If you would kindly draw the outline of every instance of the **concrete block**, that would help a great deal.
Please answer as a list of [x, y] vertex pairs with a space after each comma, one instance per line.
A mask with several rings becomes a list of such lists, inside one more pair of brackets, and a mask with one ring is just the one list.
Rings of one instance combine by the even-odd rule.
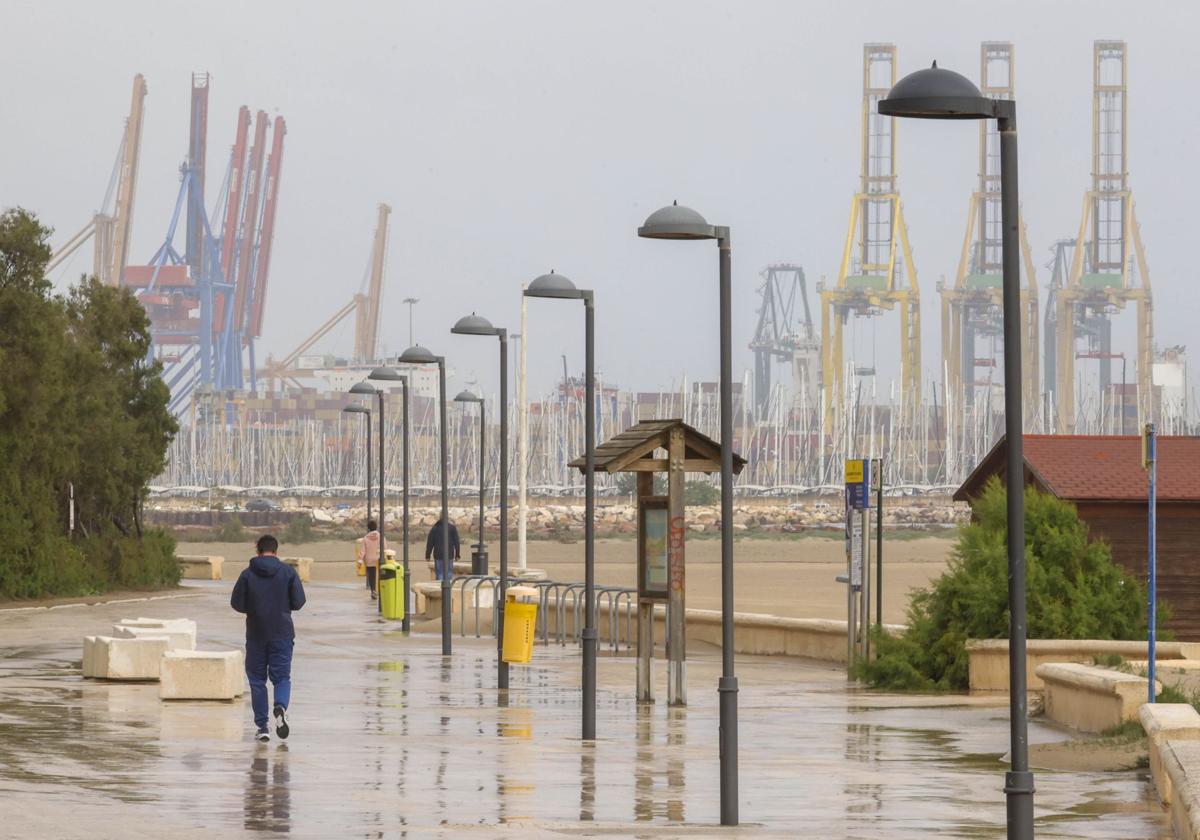
[[1168, 738], [1165, 743], [1162, 756], [1165, 772], [1169, 778], [1172, 792], [1170, 814], [1175, 837], [1190, 840], [1200, 839], [1200, 742], [1189, 740], [1178, 741]]
[[174, 618], [168, 619], [140, 617], [132, 619], [122, 619], [116, 623], [123, 627], [162, 629], [188, 632], [195, 636], [197, 629], [197, 622], [186, 618]]
[[245, 681], [244, 670], [244, 653], [240, 650], [218, 651], [171, 650], [162, 655], [160, 682], [160, 698], [165, 699], [194, 700], [231, 700], [243, 694]]
[[185, 579], [222, 580], [222, 568], [225, 558], [218, 556], [184, 555], [177, 555], [176, 559], [181, 572], [181, 577]]
[[162, 622], [162, 626], [144, 626], [137, 624], [119, 624], [113, 625], [113, 636], [119, 638], [163, 637], [168, 640], [168, 650], [194, 650], [196, 645], [196, 628], [194, 622], [187, 621], [186, 625], [182, 624]]
[[83, 640], [83, 646], [81, 666], [82, 674], [83, 678], [95, 678], [105, 676], [99, 672], [98, 657], [95, 655], [98, 648], [97, 639], [101, 637], [93, 636], [85, 636]]
[[1139, 708], [1139, 718], [1149, 740], [1149, 759], [1151, 775], [1163, 803], [1170, 804], [1172, 796], [1170, 776], [1166, 773], [1163, 756], [1167, 741], [1200, 741], [1200, 714], [1190, 704], [1146, 703]]
[[[1147, 652], [1147, 643], [1140, 641], [1031, 639], [1027, 643], [1027, 688], [1033, 692], [1044, 689], [1036, 670], [1043, 664], [1068, 663], [1091, 664], [1098, 656], [1117, 655], [1129, 660], [1145, 659]], [[1008, 691], [1008, 639], [973, 639], [965, 642], [969, 658], [969, 688], [973, 691]], [[1177, 660], [1200, 659], [1200, 644], [1181, 642], [1159, 642], [1156, 648], [1156, 655], [1159, 660]]]
[[[1103, 668], [1073, 663], [1051, 663], [1038, 666], [1037, 673], [1045, 687], [1045, 715], [1051, 720], [1083, 732], [1101, 732], [1137, 718], [1141, 706], [1147, 698], [1148, 682], [1146, 678]], [[1161, 691], [1161, 684], [1155, 681], [1155, 695]]]
[[306, 583], [310, 581], [313, 559], [308, 557], [281, 557], [280, 560], [297, 571], [301, 581]]
[[116, 680], [155, 680], [159, 678], [160, 659], [168, 647], [168, 639], [164, 637], [114, 637], [98, 636], [90, 637], [90, 675], [96, 678]]

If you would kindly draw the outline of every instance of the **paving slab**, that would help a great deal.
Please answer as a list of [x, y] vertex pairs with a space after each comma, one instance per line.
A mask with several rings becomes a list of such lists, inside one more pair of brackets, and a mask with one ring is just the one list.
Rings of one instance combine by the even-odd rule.
[[[0, 613], [0, 783], [6, 817], [0, 836], [75, 838], [164, 836], [425, 837], [773, 837], [853, 838], [1004, 837], [1003, 762], [1008, 736], [1006, 707], [979, 698], [898, 696], [848, 687], [844, 671], [830, 665], [780, 657], [740, 657], [740, 829], [718, 827], [717, 684], [720, 651], [701, 645], [690, 646], [688, 709], [634, 703], [634, 659], [606, 654], [599, 662], [598, 741], [579, 741], [579, 652], [575, 646], [537, 647], [532, 665], [512, 668], [512, 687], [502, 704], [495, 688], [495, 640], [456, 637], [453, 657], [442, 658], [438, 636], [417, 631], [408, 636], [378, 617], [360, 584], [308, 586], [308, 606], [295, 617], [299, 636], [293, 673], [292, 736], [287, 742], [254, 743], [248, 694], [233, 703], [160, 702], [155, 685], [108, 685], [81, 678], [79, 639], [90, 628], [106, 626], [129, 611], [122, 603], [66, 610]], [[1113, 773], [1037, 772], [1038, 837], [1170, 838], [1170, 824], [1143, 770]], [[154, 618], [187, 616], [203, 623], [209, 649], [240, 648], [243, 619], [228, 608], [230, 582], [197, 581], [185, 597], [147, 601], [137, 609]], [[1031, 741], [1061, 740], [1063, 733], [1033, 721]], [[665, 666], [659, 660], [657, 694], [665, 697]]]

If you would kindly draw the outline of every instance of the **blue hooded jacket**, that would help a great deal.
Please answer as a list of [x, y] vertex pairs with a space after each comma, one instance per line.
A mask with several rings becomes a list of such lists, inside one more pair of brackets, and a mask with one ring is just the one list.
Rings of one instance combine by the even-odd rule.
[[241, 573], [232, 592], [231, 605], [234, 610], [246, 615], [246, 637], [248, 641], [294, 640], [295, 634], [291, 613], [302, 608], [306, 600], [302, 584], [296, 571], [272, 555], [260, 555], [251, 559], [249, 567]]

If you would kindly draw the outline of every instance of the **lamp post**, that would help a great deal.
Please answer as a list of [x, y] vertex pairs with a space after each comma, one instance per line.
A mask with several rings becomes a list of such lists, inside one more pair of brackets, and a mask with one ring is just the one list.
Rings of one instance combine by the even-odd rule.
[[972, 82], [954, 71], [938, 68], [935, 61], [932, 67], [904, 76], [878, 104], [879, 113], [886, 116], [933, 119], [996, 119], [1000, 142], [1002, 245], [1002, 294], [1004, 357], [1008, 571], [1010, 626], [1009, 657], [1011, 768], [1005, 779], [1008, 838], [1032, 840], [1034, 780], [1028, 762], [1026, 663], [1026, 637], [1027, 633], [1024, 544], [1024, 470], [1022, 424], [1020, 294], [1018, 226], [1019, 222], [1016, 112], [1014, 100], [986, 98]]
[[595, 507], [594, 469], [595, 451], [594, 344], [594, 298], [592, 290], [578, 289], [570, 279], [552, 272], [535, 278], [523, 292], [524, 297], [583, 300], [585, 310], [585, 557], [585, 624], [582, 634], [583, 655], [582, 672], [582, 739], [594, 740], [596, 736], [596, 684], [597, 636], [595, 613], [594, 511]]
[[[379, 481], [378, 493], [379, 509], [379, 530], [380, 538], [379, 555], [376, 567], [375, 592], [379, 591], [381, 565], [385, 562], [386, 552], [385, 531], [386, 526], [385, 517], [384, 462], [384, 403], [383, 392], [366, 381], [354, 384], [350, 389], [350, 393], [366, 396], [377, 395], [379, 400], [379, 441], [378, 445], [379, 457], [378, 477]], [[382, 597], [378, 597], [377, 602], [377, 611], [382, 613]]]
[[[386, 365], [377, 367], [370, 372], [367, 379], [384, 382], [400, 382], [402, 386], [402, 405], [404, 418], [403, 463], [404, 482], [403, 493], [403, 558], [402, 565], [404, 569], [404, 616], [402, 620], [402, 630], [408, 630], [410, 626], [409, 608], [408, 553], [408, 485], [407, 481], [408, 459], [408, 381], [407, 376]], [[381, 546], [380, 563], [386, 559], [386, 547], [384, 541], [385, 516], [384, 499], [384, 403], [385, 391], [382, 386], [379, 391], [380, 437], [380, 524]], [[382, 609], [382, 598], [379, 607]]]
[[451, 630], [451, 588], [453, 573], [453, 559], [450, 555], [449, 543], [448, 488], [447, 421], [445, 357], [435, 355], [424, 346], [414, 345], [404, 351], [397, 360], [400, 364], [423, 365], [437, 364], [439, 383], [440, 441], [441, 524], [441, 549], [445, 565], [445, 573], [441, 581], [441, 622], [442, 652], [446, 657], [452, 653]]
[[731, 318], [731, 241], [729, 227], [710, 225], [699, 212], [675, 203], [652, 213], [638, 230], [638, 237], [677, 240], [717, 240], [719, 255], [719, 298], [721, 483], [722, 664], [722, 674], [718, 684], [719, 700], [720, 806], [721, 825], [738, 825], [738, 726], [737, 701], [738, 685], [734, 670], [733, 530], [733, 434]]
[[478, 520], [479, 534], [478, 551], [481, 557], [485, 555], [485, 533], [484, 520], [485, 498], [485, 477], [486, 437], [485, 402], [483, 398], [467, 390], [463, 390], [452, 399], [460, 405], [479, 404], [479, 431], [480, 435], [479, 444], [480, 453], [479, 462], [479, 516]]
[[413, 308], [415, 304], [419, 303], [419, 299], [412, 297], [406, 297], [403, 301], [409, 308], [409, 340], [410, 346], [413, 346]]
[[343, 413], [360, 414], [364, 416], [367, 442], [365, 461], [365, 473], [367, 500], [367, 508], [366, 517], [369, 522], [372, 518], [372, 488], [371, 465], [372, 439], [372, 428], [370, 420], [371, 409], [357, 405], [348, 405], [342, 409]]
[[[454, 335], [493, 336], [499, 338], [499, 356], [500, 378], [499, 411], [500, 443], [498, 484], [500, 489], [499, 508], [500, 553], [499, 596], [495, 619], [497, 642], [497, 670], [498, 688], [506, 690], [509, 686], [509, 676], [508, 663], [503, 659], [504, 607], [508, 578], [508, 381], [508, 335], [506, 329], [495, 327], [486, 319], [473, 313], [458, 320], [451, 331]], [[480, 523], [480, 552], [483, 552], [483, 477], [484, 471], [483, 448], [484, 425], [483, 420], [483, 403], [480, 399], [481, 445], [480, 476], [481, 480]]]

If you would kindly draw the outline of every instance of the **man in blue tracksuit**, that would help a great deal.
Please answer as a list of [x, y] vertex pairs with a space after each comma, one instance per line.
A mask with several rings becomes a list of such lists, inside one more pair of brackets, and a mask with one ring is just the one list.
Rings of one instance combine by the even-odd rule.
[[241, 573], [233, 589], [231, 605], [235, 611], [246, 615], [246, 644], [245, 667], [249, 683], [258, 741], [269, 741], [267, 686], [268, 675], [274, 688], [274, 715], [276, 734], [283, 740], [290, 734], [286, 716], [291, 690], [290, 674], [295, 635], [291, 612], [301, 609], [305, 603], [305, 593], [297, 572], [277, 558], [278, 542], [274, 536], [265, 535], [256, 542], [257, 556], [251, 559], [249, 567]]

